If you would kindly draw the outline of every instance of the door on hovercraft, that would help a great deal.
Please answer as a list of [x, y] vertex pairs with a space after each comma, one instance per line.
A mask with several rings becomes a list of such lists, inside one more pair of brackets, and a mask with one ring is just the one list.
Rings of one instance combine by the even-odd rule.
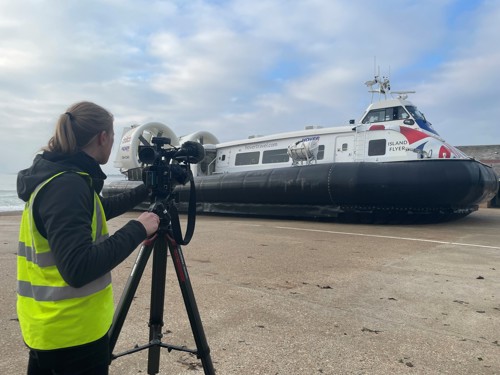
[[335, 155], [334, 162], [350, 162], [354, 160], [354, 136], [337, 136], [335, 142]]

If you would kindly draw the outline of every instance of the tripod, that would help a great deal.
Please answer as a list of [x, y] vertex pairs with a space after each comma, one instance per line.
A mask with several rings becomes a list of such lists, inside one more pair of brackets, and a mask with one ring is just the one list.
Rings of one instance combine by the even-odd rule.
[[[155, 203], [150, 210], [160, 215], [160, 224], [157, 233], [149, 240], [145, 241], [141, 247], [133, 268], [125, 286], [124, 291], [117, 307], [109, 334], [111, 356], [113, 360], [119, 357], [146, 349], [148, 349], [148, 374], [153, 375], [159, 372], [160, 349], [165, 348], [170, 352], [174, 350], [195, 354], [201, 360], [205, 375], [214, 375], [215, 373], [210, 355], [210, 350], [205, 335], [181, 248], [175, 239], [170, 217], [167, 211], [163, 209], [162, 203]], [[118, 354], [112, 354], [120, 332], [150, 255], [153, 251], [153, 257], [150, 313], [149, 328], [150, 326], [149, 343]], [[170, 252], [190, 323], [197, 350], [168, 344], [162, 342], [163, 313], [164, 305], [167, 258], [167, 247]], [[176, 220], [178, 219], [176, 210], [172, 210]]]

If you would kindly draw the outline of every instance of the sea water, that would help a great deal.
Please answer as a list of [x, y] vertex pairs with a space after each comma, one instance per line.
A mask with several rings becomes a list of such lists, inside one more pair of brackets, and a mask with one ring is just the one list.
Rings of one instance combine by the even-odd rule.
[[21, 211], [24, 206], [24, 202], [18, 198], [16, 188], [17, 174], [0, 174], [0, 212], [11, 211]]
[[[17, 174], [0, 174], [0, 212], [15, 211], [22, 211], [24, 207], [24, 202], [18, 198], [17, 193], [16, 186]], [[105, 182], [107, 184], [113, 181], [122, 180], [126, 178], [122, 175], [109, 175]]]

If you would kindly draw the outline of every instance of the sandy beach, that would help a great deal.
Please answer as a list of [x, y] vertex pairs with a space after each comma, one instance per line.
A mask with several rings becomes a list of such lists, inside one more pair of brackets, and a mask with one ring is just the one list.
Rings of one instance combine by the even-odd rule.
[[[477, 212], [457, 222], [427, 225], [364, 225], [206, 216], [198, 216], [194, 238], [183, 250], [196, 299], [217, 374], [307, 375], [314, 374], [500, 374], [500, 210], [482, 208]], [[2, 329], [0, 351], [0, 373], [6, 375], [25, 374], [27, 361], [27, 351], [22, 342], [15, 311], [16, 289], [16, 259], [19, 213], [1, 214], [0, 266], [1, 288], [0, 320]], [[173, 266], [168, 259], [163, 342], [195, 348]], [[114, 351], [119, 352], [148, 342], [151, 268], [149, 263]], [[195, 356], [183, 352], [162, 350], [159, 374], [203, 374], [200, 362]], [[110, 374], [147, 374], [147, 351], [141, 352], [115, 359], [111, 365]], [[135, 260], [137, 251], [113, 271], [115, 297], [118, 301]], [[139, 214], [132, 212], [109, 222], [111, 233]]]

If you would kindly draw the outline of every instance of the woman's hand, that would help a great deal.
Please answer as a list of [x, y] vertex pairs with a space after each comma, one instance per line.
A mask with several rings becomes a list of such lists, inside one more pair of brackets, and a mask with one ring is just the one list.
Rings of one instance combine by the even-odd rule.
[[158, 229], [159, 224], [160, 220], [159, 216], [154, 213], [150, 212], [144, 212], [139, 216], [137, 220], [143, 225], [147, 233], [148, 237], [155, 233]]

